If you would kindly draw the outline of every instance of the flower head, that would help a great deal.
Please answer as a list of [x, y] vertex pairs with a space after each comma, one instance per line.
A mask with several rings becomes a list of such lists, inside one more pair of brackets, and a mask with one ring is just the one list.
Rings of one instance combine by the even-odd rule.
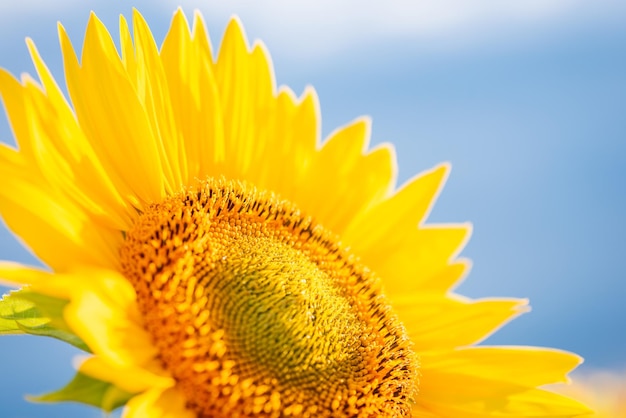
[[191, 31], [181, 10], [177, 11], [162, 46], [158, 48], [143, 17], [135, 11], [131, 30], [121, 17], [119, 54], [109, 33], [94, 14], [89, 19], [80, 61], [62, 27], [58, 26], [70, 101], [63, 94], [32, 43], [28, 44], [41, 84], [26, 76], [20, 81], [0, 69], [0, 90], [19, 148], [0, 146], [0, 174], [6, 183], [0, 191], [0, 213], [12, 229], [50, 269], [46, 271], [10, 263], [0, 264], [0, 275], [5, 281], [29, 286], [2, 299], [0, 317], [6, 330], [58, 337], [90, 353], [69, 385], [39, 400], [80, 400], [108, 410], [125, 404], [127, 417], [291, 416], [560, 417], [575, 416], [587, 410], [575, 401], [538, 387], [560, 381], [581, 361], [576, 355], [542, 348], [475, 346], [500, 326], [527, 309], [525, 300], [501, 299], [470, 300], [450, 292], [469, 266], [457, 256], [471, 232], [468, 224], [425, 225], [424, 220], [450, 169], [443, 163], [396, 188], [393, 148], [388, 144], [369, 150], [369, 121], [361, 117], [320, 141], [317, 97], [309, 87], [299, 99], [286, 87], [276, 88], [270, 58], [261, 42], [250, 48], [238, 19], [231, 20], [215, 59], [201, 16], [196, 13]]

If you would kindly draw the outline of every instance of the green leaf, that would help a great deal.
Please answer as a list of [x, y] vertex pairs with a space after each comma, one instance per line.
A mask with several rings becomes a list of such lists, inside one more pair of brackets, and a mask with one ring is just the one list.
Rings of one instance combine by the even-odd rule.
[[50, 322], [50, 318], [45, 317], [35, 308], [33, 303], [18, 296], [23, 291], [12, 291], [11, 293], [4, 295], [0, 301], [0, 334], [20, 334], [25, 333], [23, 327], [37, 327], [42, 326]]
[[68, 343], [86, 352], [91, 352], [88, 347], [69, 327], [63, 317], [63, 310], [69, 301], [30, 291], [26, 288], [4, 295], [0, 301], [0, 334], [28, 334], [52, 337]]
[[126, 404], [135, 394], [129, 393], [110, 383], [102, 381], [78, 372], [72, 380], [63, 389], [39, 396], [29, 396], [28, 399], [37, 402], [77, 402], [93, 406], [100, 408], [106, 412], [110, 412], [119, 407]]
[[38, 310], [50, 319], [50, 323], [52, 323], [58, 328], [63, 328], [69, 331], [69, 329], [63, 317], [63, 311], [69, 302], [67, 300], [56, 298], [46, 295], [34, 292], [27, 289], [23, 289], [12, 294], [27, 302], [31, 302], [34, 308]]

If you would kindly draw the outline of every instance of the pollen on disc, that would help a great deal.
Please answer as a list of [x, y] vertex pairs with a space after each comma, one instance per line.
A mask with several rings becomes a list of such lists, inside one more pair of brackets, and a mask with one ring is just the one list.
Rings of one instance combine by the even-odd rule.
[[163, 367], [171, 373], [187, 400], [187, 406], [200, 417], [348, 417], [409, 416], [417, 389], [417, 362], [403, 328], [389, 308], [380, 290], [376, 277], [340, 246], [335, 236], [303, 214], [291, 203], [243, 183], [209, 179], [146, 209], [128, 234], [121, 252], [123, 272], [135, 288], [146, 328], [152, 335]]

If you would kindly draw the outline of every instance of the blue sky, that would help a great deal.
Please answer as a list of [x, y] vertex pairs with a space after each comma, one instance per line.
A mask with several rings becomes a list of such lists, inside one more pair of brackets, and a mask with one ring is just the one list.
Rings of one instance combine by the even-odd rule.
[[[181, 2], [187, 14], [201, 5], [215, 47], [231, 14], [239, 13], [251, 39], [262, 38], [271, 52], [279, 84], [288, 84], [298, 93], [311, 83], [319, 94], [324, 134], [364, 113], [373, 117], [372, 143], [391, 142], [397, 147], [400, 182], [444, 160], [453, 163], [452, 175], [429, 219], [433, 222], [473, 221], [475, 231], [463, 254], [474, 261], [473, 270], [457, 292], [473, 297], [505, 296], [529, 298], [534, 310], [501, 329], [488, 343], [547, 345], [577, 352], [587, 359], [583, 368], [609, 368], [626, 372], [626, 274], [623, 267], [626, 239], [626, 6], [617, 1], [552, 0], [499, 2], [483, 0], [401, 1], [366, 7], [351, 0], [341, 2], [321, 1], [305, 6], [277, 0], [269, 0], [261, 7], [252, 2]], [[15, 74], [33, 71], [23, 39], [30, 35], [60, 81], [63, 75], [56, 35], [56, 20], [63, 21], [76, 46], [80, 45], [89, 10], [93, 8], [115, 34], [119, 13], [130, 16], [130, 6], [96, 2], [24, 0], [18, 5], [0, 5], [0, 65]], [[10, 417], [100, 416], [95, 410], [80, 407], [32, 405], [22, 400], [23, 393], [36, 393], [55, 388], [70, 378], [74, 352], [61, 344], [32, 337], [7, 337], [0, 339], [0, 352], [4, 366], [0, 383], [0, 415]], [[140, 1], [135, 4], [149, 22], [158, 41], [163, 38], [176, 3]], [[0, 259], [36, 262], [5, 229], [0, 230]], [[0, 140], [11, 143], [12, 135], [5, 119], [0, 121]]]

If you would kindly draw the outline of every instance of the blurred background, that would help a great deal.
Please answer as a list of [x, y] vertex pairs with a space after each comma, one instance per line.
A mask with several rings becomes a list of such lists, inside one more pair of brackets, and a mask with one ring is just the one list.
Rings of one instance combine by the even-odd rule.
[[[317, 89], [321, 107], [323, 135], [365, 113], [373, 118], [372, 143], [393, 142], [398, 153], [399, 183], [442, 161], [451, 161], [453, 172], [430, 217], [431, 222], [473, 221], [474, 235], [462, 254], [474, 261], [473, 271], [456, 291], [471, 297], [505, 296], [529, 298], [534, 309], [493, 335], [486, 343], [551, 346], [577, 352], [586, 359], [580, 370], [609, 369], [626, 374], [626, 102], [626, 2], [605, 0], [412, 0], [368, 3], [356, 0], [301, 2], [283, 0], [218, 2], [214, 1], [153, 2], [142, 0], [133, 2], [148, 21], [159, 44], [163, 39], [175, 8], [181, 4], [189, 20], [195, 7], [203, 11], [215, 50], [231, 14], [240, 15], [250, 40], [262, 38], [272, 55], [278, 84], [287, 84], [299, 94], [309, 83]], [[121, 2], [65, 0], [22, 0], [0, 3], [0, 65], [15, 74], [34, 73], [23, 38], [31, 36], [61, 85], [65, 86], [55, 23], [61, 21], [79, 49], [90, 10], [94, 10], [117, 39], [119, 13], [130, 19], [132, 7]], [[0, 416], [9, 418], [36, 417], [100, 417], [96, 409], [74, 405], [41, 405], [28, 403], [22, 396], [56, 389], [71, 379], [74, 350], [53, 340], [26, 336], [0, 337]], [[4, 227], [0, 226], [0, 259], [38, 263]], [[0, 120], [0, 142], [15, 143], [5, 117]]]

